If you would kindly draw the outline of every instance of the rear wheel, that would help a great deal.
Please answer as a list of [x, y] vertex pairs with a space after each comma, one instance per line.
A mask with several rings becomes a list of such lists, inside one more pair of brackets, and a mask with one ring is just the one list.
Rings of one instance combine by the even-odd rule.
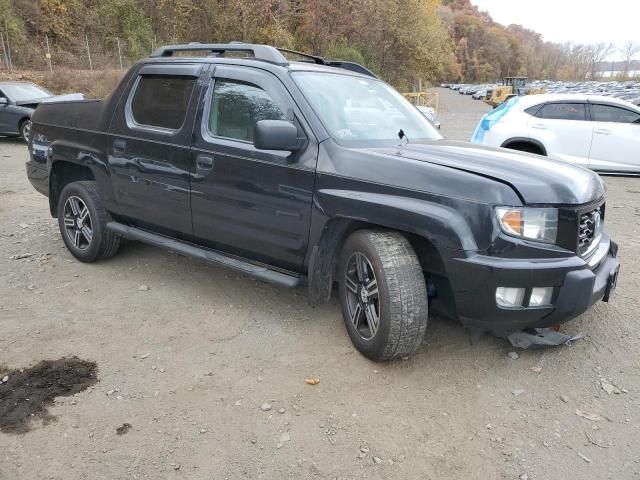
[[31, 120], [27, 119], [26, 119], [21, 122], [20, 127], [20, 135], [26, 143], [28, 143], [31, 135], [31, 128], [32, 124]]
[[385, 232], [364, 230], [356, 232], [346, 241], [341, 256], [339, 267], [340, 297], [343, 316], [348, 333], [355, 347], [365, 356], [376, 361], [381, 361], [411, 356], [421, 345], [427, 327], [428, 302], [424, 276], [416, 254], [406, 238], [397, 232]]
[[117, 252], [120, 242], [120, 237], [106, 228], [106, 224], [110, 217], [104, 206], [94, 181], [80, 181], [67, 184], [62, 191], [58, 201], [58, 217], [59, 227], [65, 244], [74, 257], [84, 262], [93, 262], [97, 260], [111, 257]]

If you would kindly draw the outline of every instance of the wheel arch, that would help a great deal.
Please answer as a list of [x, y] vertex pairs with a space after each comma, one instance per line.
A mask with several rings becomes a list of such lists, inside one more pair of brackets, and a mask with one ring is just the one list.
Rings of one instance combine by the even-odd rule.
[[53, 217], [57, 217], [57, 206], [60, 195], [65, 186], [73, 182], [87, 180], [95, 180], [95, 175], [88, 166], [66, 160], [57, 160], [52, 163], [49, 176], [49, 202], [50, 212]]
[[21, 130], [21, 128], [24, 122], [27, 121], [31, 121], [31, 117], [29, 115], [25, 115], [21, 117], [18, 122], [18, 128], [20, 132]]
[[[513, 149], [513, 145], [530, 145], [536, 148], [542, 155], [547, 156], [547, 151], [544, 145], [538, 140], [528, 137], [513, 137], [504, 141], [500, 146], [503, 148], [508, 148]], [[538, 153], [536, 152], [528, 152], [531, 153]], [[517, 148], [513, 150], [518, 150]]]
[[[424, 271], [446, 278], [445, 258], [461, 250], [478, 250], [474, 236], [465, 220], [454, 209], [416, 199], [376, 194], [361, 194], [370, 196], [369, 201], [376, 200], [377, 205], [360, 205], [358, 210], [362, 212], [364, 206], [368, 212], [375, 212], [376, 216], [369, 218], [343, 212], [324, 218], [324, 224], [317, 239], [310, 242], [311, 247], [308, 264], [308, 282], [309, 298], [312, 305], [317, 305], [329, 300], [334, 280], [338, 260], [345, 240], [355, 231], [365, 229], [397, 231], [407, 238], [418, 255]], [[346, 196], [343, 200], [348, 208], [349, 201]]]

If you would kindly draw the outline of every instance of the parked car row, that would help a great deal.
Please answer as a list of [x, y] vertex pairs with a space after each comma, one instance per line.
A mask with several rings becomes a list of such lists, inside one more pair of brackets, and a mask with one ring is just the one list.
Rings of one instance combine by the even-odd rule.
[[[574, 94], [597, 95], [621, 99], [640, 107], [640, 82], [636, 81], [594, 81], [568, 82], [545, 80], [537, 80], [526, 84], [526, 89], [543, 89], [544, 93], [561, 93]], [[479, 100], [484, 99], [492, 88], [498, 87], [496, 84], [442, 84], [441, 87], [449, 88], [462, 94], [472, 95], [474, 99]]]

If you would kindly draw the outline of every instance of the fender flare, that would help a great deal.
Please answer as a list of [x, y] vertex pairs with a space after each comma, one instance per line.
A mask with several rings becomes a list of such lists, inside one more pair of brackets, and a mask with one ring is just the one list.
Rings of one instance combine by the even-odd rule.
[[103, 162], [98, 160], [101, 156], [101, 151], [88, 149], [86, 145], [82, 145], [77, 143], [64, 140], [56, 140], [49, 145], [47, 154], [49, 166], [49, 180], [48, 178], [50, 212], [54, 217], [57, 207], [55, 195], [56, 189], [55, 181], [57, 176], [53, 175], [55, 165], [62, 163], [69, 164], [86, 169], [90, 171], [94, 179], [97, 178], [96, 172], [106, 167]]
[[317, 305], [329, 299], [341, 243], [352, 231], [362, 228], [383, 228], [420, 236], [433, 244], [442, 256], [443, 250], [448, 250], [448, 255], [455, 251], [474, 250], [478, 248], [472, 231], [464, 218], [453, 208], [416, 198], [385, 194], [344, 190], [320, 190], [315, 204], [319, 211], [313, 213], [322, 217], [324, 225], [318, 239], [311, 242], [312, 248], [308, 265], [308, 284], [310, 305]]

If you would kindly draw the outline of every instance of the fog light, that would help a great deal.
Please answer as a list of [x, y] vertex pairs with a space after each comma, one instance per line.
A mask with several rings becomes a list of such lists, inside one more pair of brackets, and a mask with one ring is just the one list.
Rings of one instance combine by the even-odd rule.
[[520, 288], [498, 287], [496, 290], [496, 302], [499, 306], [504, 307], [517, 307], [522, 306], [525, 290], [524, 288]]
[[529, 304], [529, 306], [543, 306], [550, 305], [553, 292], [553, 287], [537, 287], [532, 289]]

